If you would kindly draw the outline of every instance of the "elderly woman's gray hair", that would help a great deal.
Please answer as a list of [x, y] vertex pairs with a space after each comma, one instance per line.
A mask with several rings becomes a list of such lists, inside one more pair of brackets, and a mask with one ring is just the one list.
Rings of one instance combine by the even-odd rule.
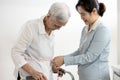
[[52, 5], [51, 6], [49, 10], [49, 14], [50, 14], [52, 18], [56, 18], [58, 21], [63, 22], [67, 21], [69, 19], [71, 15], [70, 10], [68, 6], [68, 5], [63, 2], [57, 2]]

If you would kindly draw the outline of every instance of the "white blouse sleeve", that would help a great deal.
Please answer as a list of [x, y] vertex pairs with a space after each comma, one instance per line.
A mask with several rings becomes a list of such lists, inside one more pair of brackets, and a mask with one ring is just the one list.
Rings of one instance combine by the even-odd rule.
[[25, 51], [30, 44], [31, 44], [32, 38], [32, 30], [29, 24], [26, 23], [23, 27], [24, 27], [24, 28], [22, 32], [18, 38], [16, 43], [12, 49], [12, 54], [11, 55], [14, 63], [17, 69], [21, 67], [27, 63], [28, 62], [24, 59], [24, 55]]

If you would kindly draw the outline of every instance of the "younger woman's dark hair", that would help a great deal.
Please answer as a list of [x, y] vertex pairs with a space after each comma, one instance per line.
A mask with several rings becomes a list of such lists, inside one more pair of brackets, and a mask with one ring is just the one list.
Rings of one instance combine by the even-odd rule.
[[105, 11], [106, 11], [106, 7], [105, 7], [104, 3], [98, 3], [98, 0], [79, 0], [77, 4], [76, 5], [76, 10], [78, 10], [78, 6], [80, 6], [88, 12], [91, 13], [94, 7], [95, 8], [96, 8], [99, 15], [102, 17]]

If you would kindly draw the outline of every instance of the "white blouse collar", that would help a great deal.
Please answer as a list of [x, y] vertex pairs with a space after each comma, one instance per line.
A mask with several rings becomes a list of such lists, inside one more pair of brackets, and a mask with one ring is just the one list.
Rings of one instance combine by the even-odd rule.
[[91, 32], [91, 31], [96, 29], [101, 22], [101, 17], [99, 17], [93, 24], [91, 27], [92, 28], [88, 31], [88, 27], [89, 28], [87, 24], [86, 31], [86, 32]]

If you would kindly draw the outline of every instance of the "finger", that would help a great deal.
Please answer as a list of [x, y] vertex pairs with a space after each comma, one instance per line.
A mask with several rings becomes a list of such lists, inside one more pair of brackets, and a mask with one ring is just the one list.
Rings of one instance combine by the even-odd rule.
[[57, 73], [57, 69], [56, 66], [52, 66], [52, 69], [54, 73]]
[[54, 60], [51, 60], [52, 65], [54, 62]]
[[53, 63], [52, 64], [57, 66], [57, 64], [55, 60], [51, 62]]
[[41, 80], [45, 80], [42, 76], [40, 79]]
[[59, 70], [58, 76], [62, 77], [64, 73], [60, 71]]
[[62, 77], [64, 73], [60, 71], [60, 77]]
[[33, 79], [38, 80], [41, 78], [38, 76], [37, 76]]
[[43, 79], [46, 80], [47, 80], [47, 77], [43, 75]]
[[56, 63], [52, 63], [53, 68], [54, 67], [57, 66]]
[[41, 76], [43, 80], [47, 80], [47, 78], [43, 73], [42, 76]]
[[43, 76], [39, 76], [38, 80], [39, 78], [39, 80], [43, 80], [42, 77]]

